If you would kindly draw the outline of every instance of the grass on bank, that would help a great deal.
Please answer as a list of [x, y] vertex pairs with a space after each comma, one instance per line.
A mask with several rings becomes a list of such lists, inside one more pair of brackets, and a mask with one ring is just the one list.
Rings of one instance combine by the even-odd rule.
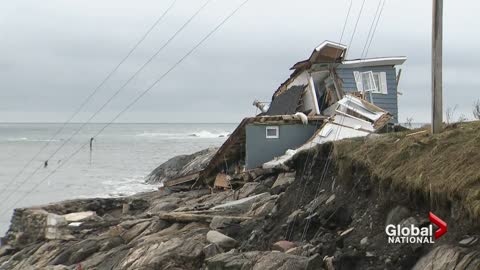
[[335, 155], [336, 159], [343, 162], [360, 164], [366, 166], [375, 178], [387, 185], [392, 185], [410, 192], [420, 192], [428, 198], [434, 197], [438, 200], [445, 200], [449, 203], [459, 203], [474, 220], [480, 218], [480, 121], [450, 125], [440, 134], [432, 135], [426, 132], [411, 136], [406, 136], [420, 130], [415, 130], [388, 134], [372, 138], [362, 138], [340, 141], [335, 143]]

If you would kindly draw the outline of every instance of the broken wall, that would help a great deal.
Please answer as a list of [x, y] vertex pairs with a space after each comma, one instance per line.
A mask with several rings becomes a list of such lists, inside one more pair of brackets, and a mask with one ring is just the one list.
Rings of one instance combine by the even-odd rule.
[[[387, 94], [374, 93], [372, 94], [373, 100], [373, 104], [389, 112], [393, 115], [391, 122], [394, 123], [398, 123], [398, 98], [397, 91], [396, 72], [396, 68], [392, 66], [381, 66], [377, 67], [366, 67], [352, 68], [338, 67], [336, 70], [338, 75], [343, 81], [343, 89], [345, 93], [350, 93], [358, 91], [354, 76], [354, 71], [363, 72], [371, 71], [375, 73], [378, 72], [385, 72], [387, 81]], [[370, 102], [371, 102], [369, 94], [365, 94], [365, 99]]]
[[301, 125], [303, 124], [278, 125], [279, 129], [279, 138], [266, 138], [266, 127], [273, 126], [276, 125], [265, 125], [251, 124], [246, 126], [246, 166], [248, 170], [260, 166], [264, 163], [269, 161], [278, 156], [282, 156], [288, 149], [294, 149], [300, 146], [313, 136], [317, 128], [317, 124]]

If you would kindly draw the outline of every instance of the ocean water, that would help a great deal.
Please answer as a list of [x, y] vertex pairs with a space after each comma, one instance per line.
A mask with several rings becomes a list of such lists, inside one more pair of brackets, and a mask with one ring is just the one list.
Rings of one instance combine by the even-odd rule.
[[[135, 193], [157, 189], [157, 185], [149, 185], [144, 182], [144, 177], [163, 162], [176, 155], [192, 153], [208, 147], [220, 146], [234, 129], [237, 124], [115, 124], [106, 129], [102, 134], [94, 139], [92, 153], [88, 145], [90, 138], [104, 126], [100, 124], [89, 124], [48, 161], [48, 166], [44, 169], [44, 162], [79, 128], [81, 124], [70, 124], [54, 140], [50, 140], [62, 124], [0, 124], [0, 232], [1, 236], [8, 228], [13, 208], [43, 204], [68, 199], [87, 197], [109, 197], [130, 195]], [[13, 183], [8, 185], [40, 149], [48, 144], [42, 153], [24, 171]], [[84, 144], [88, 144], [66, 163], [66, 160]]]

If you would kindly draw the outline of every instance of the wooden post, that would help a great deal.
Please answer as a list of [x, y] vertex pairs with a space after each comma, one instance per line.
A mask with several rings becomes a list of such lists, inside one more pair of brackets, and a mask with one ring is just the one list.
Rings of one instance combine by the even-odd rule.
[[442, 129], [443, 122], [442, 119], [442, 55], [443, 23], [443, 0], [433, 0], [433, 16], [432, 39], [432, 133], [439, 133]]

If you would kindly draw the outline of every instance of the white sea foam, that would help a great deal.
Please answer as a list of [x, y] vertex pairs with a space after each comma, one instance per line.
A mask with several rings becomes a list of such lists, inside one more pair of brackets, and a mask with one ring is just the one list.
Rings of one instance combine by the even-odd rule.
[[163, 133], [149, 132], [145, 132], [138, 134], [135, 135], [138, 137], [143, 137], [152, 138], [156, 137], [169, 138], [204, 138], [208, 139], [215, 138], [223, 138], [227, 137], [231, 134], [230, 133], [225, 131], [217, 132], [218, 131], [213, 132], [205, 130], [203, 130], [196, 132], [198, 131], [187, 133]]
[[10, 142], [56, 142], [60, 140], [39, 139], [30, 139], [26, 137], [20, 137], [16, 138], [7, 138], [7, 141]]
[[107, 187], [108, 193], [99, 195], [101, 197], [119, 197], [132, 195], [138, 193], [144, 192], [153, 191], [158, 189], [158, 185], [154, 185], [145, 183], [144, 178], [139, 176], [134, 176], [136, 177], [124, 178], [122, 180], [116, 181], [111, 180], [103, 181], [102, 184], [105, 187]]
[[222, 138], [230, 136], [228, 132], [223, 132], [215, 133], [204, 130], [197, 132], [190, 134], [190, 136], [200, 138]]

